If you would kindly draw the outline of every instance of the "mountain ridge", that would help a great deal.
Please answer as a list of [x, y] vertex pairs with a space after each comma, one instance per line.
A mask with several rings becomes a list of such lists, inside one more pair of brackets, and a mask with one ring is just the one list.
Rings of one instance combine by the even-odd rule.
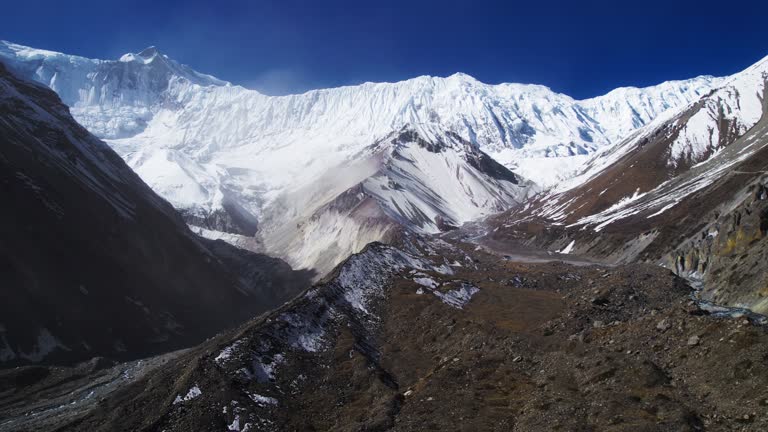
[[[706, 82], [719, 79], [708, 76], [702, 76], [686, 80], [669, 81], [653, 86], [643, 88], [633, 87], [623, 87], [610, 92], [605, 95], [579, 100], [574, 99], [567, 95], [553, 91], [548, 87], [536, 84], [505, 83], [495, 84], [485, 84], [465, 73], [458, 73], [445, 77], [438, 77], [425, 75], [397, 82], [367, 82], [359, 85], [311, 90], [303, 93], [280, 96], [268, 96], [247, 88], [233, 85], [231, 91], [242, 90], [262, 97], [267, 100], [278, 101], [286, 99], [317, 98], [328, 93], [347, 93], [355, 91], [364, 92], [371, 89], [376, 89], [396, 91], [408, 90], [416, 95], [438, 87], [452, 87], [475, 86], [471, 89], [477, 92], [489, 92], [489, 89], [508, 94], [525, 93], [541, 98], [553, 98], [568, 102], [589, 104], [598, 102], [618, 91], [622, 93], [622, 98], [627, 93], [643, 93], [667, 87], [677, 87]], [[6, 53], [5, 58], [19, 62], [23, 62], [25, 57], [17, 55], [14, 58]], [[52, 57], [67, 56], [63, 54], [43, 51], [47, 55]], [[68, 104], [77, 105], [74, 100], [69, 100]], [[107, 63], [115, 61], [98, 60], [98, 62]], [[89, 60], [82, 57], [75, 57], [82, 60]], [[478, 142], [470, 137], [469, 141]], [[36, 49], [24, 48], [36, 52]], [[20, 46], [14, 45], [18, 51]], [[508, 138], [502, 137], [502, 142]], [[209, 84], [216, 84], [214, 80]], [[697, 96], [700, 93], [694, 90]]]

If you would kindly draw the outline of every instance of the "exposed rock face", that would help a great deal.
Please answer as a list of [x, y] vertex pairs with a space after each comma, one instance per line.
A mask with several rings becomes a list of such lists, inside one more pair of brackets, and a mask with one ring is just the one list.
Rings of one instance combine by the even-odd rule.
[[135, 358], [195, 344], [210, 336], [284, 302], [307, 286], [311, 274], [295, 273], [280, 260], [228, 251], [219, 256], [222, 247], [205, 243], [188, 230], [180, 215], [165, 201], [154, 193], [109, 147], [78, 125], [53, 91], [12, 75], [0, 64], [0, 195], [7, 206], [0, 213], [0, 285], [4, 299], [0, 304], [0, 363], [7, 365], [35, 362], [76, 362], [98, 355], [124, 359]]
[[223, 233], [228, 233], [250, 237], [254, 237], [258, 231], [258, 223], [247, 213], [234, 204], [224, 204], [222, 208], [211, 211], [199, 210], [180, 209], [179, 212], [188, 224], [208, 230]]

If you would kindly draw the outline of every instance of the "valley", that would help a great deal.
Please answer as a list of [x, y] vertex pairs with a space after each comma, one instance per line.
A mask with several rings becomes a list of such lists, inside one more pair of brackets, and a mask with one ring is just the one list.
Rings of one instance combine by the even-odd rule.
[[726, 77], [701, 76], [642, 88], [625, 87], [582, 101], [540, 85], [483, 83], [466, 74], [337, 87], [272, 97], [196, 71], [152, 47], [111, 60], [92, 59], [0, 41], [0, 191], [11, 209], [0, 213], [0, 283], [6, 301], [0, 303], [0, 431], [453, 431], [759, 431], [768, 430], [768, 270], [768, 57]]

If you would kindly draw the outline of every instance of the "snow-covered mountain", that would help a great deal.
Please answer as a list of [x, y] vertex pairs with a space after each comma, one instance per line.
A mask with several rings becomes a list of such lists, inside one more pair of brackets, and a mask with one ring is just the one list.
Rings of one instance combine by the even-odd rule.
[[[362, 187], [385, 216], [423, 232], [436, 232], [441, 224], [456, 225], [515, 203], [509, 197], [523, 198], [531, 187], [546, 187], [566, 178], [594, 152], [608, 146], [667, 111], [693, 102], [722, 81], [718, 78], [702, 77], [641, 89], [624, 87], [599, 98], [579, 101], [537, 85], [510, 84], [488, 85], [462, 73], [445, 78], [424, 76], [396, 83], [373, 83], [312, 91], [297, 95], [271, 97], [193, 71], [151, 48], [113, 61], [87, 59], [0, 42], [0, 59], [22, 74], [52, 87], [71, 108], [73, 116], [91, 131], [106, 140], [146, 182], [187, 216], [187, 220], [212, 234], [242, 244], [258, 231], [268, 250], [277, 246], [268, 234], [289, 228], [284, 217], [273, 216], [289, 202], [318, 188], [319, 180], [334, 185], [313, 194], [305, 207], [293, 205], [292, 218], [304, 215], [317, 222], [316, 210], [332, 208], [331, 203], [354, 187]], [[517, 174], [536, 183], [509, 183], [472, 166], [467, 151], [477, 156], [485, 152]], [[371, 147], [406, 129], [428, 145], [406, 145], [409, 150], [373, 155]], [[381, 193], [372, 185], [384, 178], [395, 182], [407, 172], [406, 188], [393, 195]], [[347, 242], [331, 237], [329, 248], [342, 248], [345, 254], [359, 250], [361, 240]], [[388, 229], [377, 228], [354, 237], [367, 240], [379, 239]], [[288, 257], [294, 265], [317, 265], [303, 253]], [[339, 227], [341, 237], [357, 231]], [[314, 249], [308, 256], [320, 256], [325, 249]], [[442, 149], [436, 153], [428, 150], [432, 145]], [[410, 209], [399, 208], [404, 198]], [[333, 226], [346, 226], [334, 218]]]
[[69, 106], [74, 117], [91, 132], [103, 139], [132, 136], [141, 131], [152, 118], [158, 106], [164, 102], [163, 95], [172, 80], [181, 79], [200, 85], [229, 85], [211, 76], [200, 74], [161, 55], [154, 47], [150, 47], [137, 54], [126, 54], [116, 61], [97, 60], [31, 48], [0, 41], [0, 58], [19, 74], [44, 84], [56, 92], [65, 104]]
[[[766, 91], [768, 79], [768, 56], [743, 71], [726, 78], [706, 96], [688, 105], [666, 113], [620, 142], [596, 153], [586, 164], [582, 172], [551, 190], [537, 214], [557, 221], [589, 225], [600, 228], [610, 223], [642, 212], [657, 215], [680, 203], [682, 199], [704, 188], [730, 172], [732, 168], [755, 154], [762, 147], [752, 142], [739, 141], [745, 147], [737, 149], [731, 145], [753, 129], [767, 112]], [[753, 139], [762, 138], [754, 134]]]
[[[264, 152], [299, 145], [304, 152], [323, 153], [330, 148], [339, 150], [367, 144], [409, 124], [440, 129], [457, 133], [509, 167], [521, 166], [520, 158], [584, 155], [621, 138], [668, 109], [678, 107], [697, 99], [719, 83], [721, 79], [705, 76], [683, 81], [672, 81], [648, 88], [620, 88], [600, 97], [579, 101], [543, 86], [507, 83], [496, 85], [484, 84], [465, 74], [458, 73], [446, 78], [423, 76], [396, 83], [366, 83], [361, 85], [311, 91], [303, 94], [271, 97], [203, 75], [175, 62], [151, 47], [138, 54], [127, 54], [116, 61], [94, 60], [0, 42], [0, 57], [58, 92], [80, 122], [103, 138], [135, 136], [151, 140], [164, 139], [163, 147], [192, 147], [185, 153], [197, 156], [247, 144]], [[532, 169], [527, 177], [540, 183], [547, 179]]]

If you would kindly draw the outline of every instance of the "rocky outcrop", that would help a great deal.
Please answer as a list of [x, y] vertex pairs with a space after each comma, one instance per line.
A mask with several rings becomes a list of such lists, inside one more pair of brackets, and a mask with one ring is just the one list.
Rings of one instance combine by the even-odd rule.
[[179, 209], [180, 214], [188, 224], [208, 230], [244, 236], [253, 237], [258, 233], [258, 222], [248, 213], [235, 204], [225, 203], [222, 208], [211, 211], [200, 209]]
[[768, 176], [763, 176], [736, 195], [711, 215], [711, 219], [705, 223], [704, 227], [663, 257], [664, 265], [675, 270], [677, 274], [701, 283], [703, 288], [703, 298], [714, 303], [746, 308], [762, 314], [768, 313], [768, 273], [764, 264], [768, 261], [768, 240], [766, 240], [766, 228], [768, 224]]

